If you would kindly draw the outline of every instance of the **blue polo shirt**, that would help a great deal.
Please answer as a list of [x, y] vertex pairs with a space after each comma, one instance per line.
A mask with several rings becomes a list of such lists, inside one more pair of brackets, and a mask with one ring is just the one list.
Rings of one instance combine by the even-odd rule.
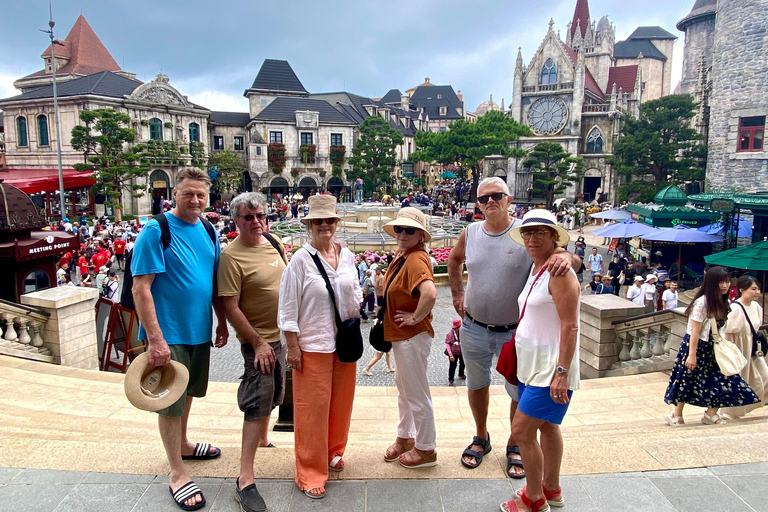
[[[210, 342], [212, 338], [212, 305], [213, 283], [220, 250], [219, 245], [213, 243], [202, 221], [190, 224], [166, 212], [171, 236], [170, 246], [164, 250], [160, 240], [161, 230], [156, 220], [151, 220], [141, 231], [136, 241], [132, 256], [131, 269], [133, 275], [155, 275], [151, 289], [158, 321], [167, 344], [178, 344], [195, 345]], [[139, 330], [139, 339], [148, 339], [142, 324]]]

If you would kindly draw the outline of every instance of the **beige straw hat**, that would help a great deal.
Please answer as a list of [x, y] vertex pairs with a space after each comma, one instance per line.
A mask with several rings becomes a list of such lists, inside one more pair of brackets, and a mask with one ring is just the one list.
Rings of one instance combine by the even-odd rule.
[[555, 215], [547, 210], [541, 209], [535, 209], [527, 212], [522, 219], [522, 224], [510, 230], [509, 235], [511, 239], [520, 245], [525, 246], [525, 243], [521, 234], [521, 229], [525, 227], [542, 226], [548, 227], [555, 230], [559, 234], [558, 245], [564, 248], [569, 243], [570, 237], [567, 231], [558, 225]]
[[396, 236], [394, 229], [395, 226], [410, 227], [422, 230], [425, 243], [431, 241], [431, 236], [427, 230], [427, 226], [426, 217], [423, 212], [413, 207], [405, 207], [398, 211], [396, 218], [383, 226], [383, 230], [393, 238]]
[[336, 210], [337, 199], [334, 195], [311, 195], [308, 200], [309, 206], [309, 214], [301, 219], [302, 223], [306, 224], [313, 219], [325, 219], [332, 218], [341, 219]]
[[169, 407], [181, 398], [185, 392], [189, 381], [189, 373], [187, 368], [182, 364], [176, 361], [172, 361], [167, 365], [160, 367], [150, 366], [149, 361], [149, 354], [145, 352], [139, 355], [129, 366], [124, 381], [124, 388], [126, 396], [131, 404], [139, 409], [154, 412]]

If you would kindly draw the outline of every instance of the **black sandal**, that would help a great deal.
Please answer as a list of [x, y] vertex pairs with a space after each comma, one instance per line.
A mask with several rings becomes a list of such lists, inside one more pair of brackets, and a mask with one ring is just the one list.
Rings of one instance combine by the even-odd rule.
[[[185, 511], [191, 511], [201, 509], [206, 505], [206, 501], [201, 490], [194, 482], [190, 481], [181, 487], [175, 492], [168, 486], [172, 496], [178, 507]], [[186, 501], [198, 495], [201, 497], [201, 502], [190, 506], [185, 504]]]
[[[484, 440], [475, 435], [471, 444], [466, 448], [462, 454], [461, 461], [462, 465], [470, 469], [478, 468], [482, 461], [484, 456], [490, 452], [492, 448], [490, 440], [490, 435], [488, 432], [488, 439]], [[467, 464], [464, 459], [465, 456], [473, 457], [476, 461], [475, 465]], [[482, 447], [484, 451], [477, 451], [471, 449], [473, 445], [478, 445]]]
[[516, 479], [521, 479], [525, 478], [525, 472], [518, 474], [510, 474], [510, 469], [514, 466], [523, 469], [523, 465], [522, 460], [514, 459], [510, 459], [509, 456], [511, 454], [521, 455], [520, 453], [519, 446], [514, 445], [506, 448], [507, 463], [507, 467], [506, 471], [509, 478]]

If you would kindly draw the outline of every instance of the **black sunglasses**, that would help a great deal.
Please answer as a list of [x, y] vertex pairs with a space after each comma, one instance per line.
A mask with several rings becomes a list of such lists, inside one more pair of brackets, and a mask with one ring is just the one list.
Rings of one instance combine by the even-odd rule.
[[484, 204], [488, 203], [490, 197], [495, 201], [498, 202], [504, 197], [508, 195], [506, 193], [498, 192], [494, 193], [480, 196], [479, 195], [477, 199], [479, 203]]
[[328, 218], [326, 219], [311, 219], [313, 225], [318, 226], [322, 225], [324, 222], [330, 225], [334, 225], [337, 221], [337, 219], [335, 218]]
[[416, 233], [416, 228], [409, 227], [407, 228], [400, 226], [394, 226], [393, 229], [396, 234], [401, 234], [404, 230], [407, 235], [412, 235]]
[[263, 213], [253, 214], [246, 214], [241, 216], [244, 220], [248, 222], [253, 222], [255, 218], [262, 222], [266, 220], [267, 214], [262, 212]]

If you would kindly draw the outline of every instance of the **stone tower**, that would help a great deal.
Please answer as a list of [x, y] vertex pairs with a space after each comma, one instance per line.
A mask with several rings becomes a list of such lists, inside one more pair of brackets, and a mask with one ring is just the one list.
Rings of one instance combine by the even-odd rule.
[[685, 39], [682, 78], [680, 84], [680, 93], [695, 95], [702, 65], [705, 70], [711, 68], [715, 39], [715, 22], [717, 7], [717, 0], [697, 0], [689, 14], [677, 23], [676, 28], [685, 33]]
[[707, 177], [715, 187], [737, 184], [743, 187], [747, 193], [765, 193], [768, 189], [768, 155], [763, 144], [766, 118], [768, 114], [768, 90], [765, 73], [768, 66], [768, 41], [765, 36], [768, 31], [768, 19], [765, 15], [768, 0], [719, 0], [717, 7], [713, 61], [713, 79], [710, 106]]

